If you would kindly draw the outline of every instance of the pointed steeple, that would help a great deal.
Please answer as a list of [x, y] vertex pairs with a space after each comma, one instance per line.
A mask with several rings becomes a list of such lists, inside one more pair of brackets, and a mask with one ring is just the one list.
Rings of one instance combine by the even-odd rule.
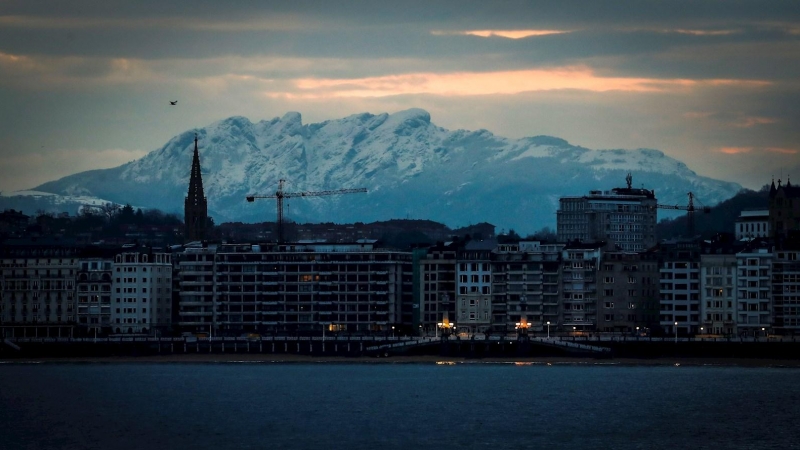
[[204, 195], [199, 154], [197, 134], [195, 134], [193, 158], [189, 183], [188, 193], [185, 199], [185, 239], [188, 241], [202, 240], [206, 238], [207, 206], [207, 200]]
[[775, 181], [773, 176], [769, 194], [771, 198], [772, 197], [776, 194], [777, 190], [775, 185]]

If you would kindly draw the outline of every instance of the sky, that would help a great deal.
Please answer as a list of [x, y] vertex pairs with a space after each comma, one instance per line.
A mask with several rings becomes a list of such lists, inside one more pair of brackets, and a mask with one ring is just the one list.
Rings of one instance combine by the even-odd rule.
[[633, 0], [605, 1], [367, 1], [357, 0], [229, 1], [0, 0], [0, 191], [27, 189], [80, 171], [119, 166], [156, 149], [181, 132], [238, 114], [256, 121], [299, 111], [307, 124], [363, 112], [390, 113], [414, 107], [429, 110], [433, 123], [448, 129], [483, 129], [511, 138], [549, 134], [590, 149], [655, 148], [682, 161], [699, 174], [756, 188], [793, 174], [800, 183], [800, 1]]

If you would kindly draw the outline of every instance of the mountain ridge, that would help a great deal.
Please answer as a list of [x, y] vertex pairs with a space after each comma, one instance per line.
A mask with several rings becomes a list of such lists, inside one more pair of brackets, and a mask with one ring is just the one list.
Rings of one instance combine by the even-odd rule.
[[61, 195], [92, 196], [116, 202], [136, 204], [180, 213], [188, 183], [194, 135], [198, 135], [204, 186], [210, 213], [217, 222], [275, 220], [274, 206], [246, 204], [245, 195], [274, 193], [279, 178], [290, 180], [286, 191], [311, 191], [366, 187], [368, 194], [303, 199], [289, 202], [287, 216], [298, 221], [339, 222], [361, 222], [409, 217], [430, 219], [457, 226], [486, 221], [501, 227], [528, 233], [555, 224], [555, 214], [560, 196], [586, 194], [589, 190], [618, 188], [629, 170], [633, 173], [635, 187], [641, 184], [667, 199], [682, 198], [690, 189], [707, 205], [732, 197], [742, 187], [737, 184], [699, 176], [683, 163], [655, 149], [621, 150], [594, 150], [572, 145], [562, 138], [543, 135], [513, 139], [497, 136], [487, 130], [447, 130], [434, 124], [428, 111], [415, 108], [390, 114], [360, 113], [312, 124], [303, 124], [300, 112], [288, 112], [280, 117], [254, 122], [242, 116], [233, 116], [200, 128], [185, 131], [140, 159], [116, 167], [78, 173], [40, 185], [34, 189]]

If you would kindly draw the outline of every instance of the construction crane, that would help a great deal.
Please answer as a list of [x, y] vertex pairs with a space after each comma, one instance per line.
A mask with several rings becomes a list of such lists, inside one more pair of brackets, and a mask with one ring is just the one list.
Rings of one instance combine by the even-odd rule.
[[[689, 238], [693, 238], [695, 233], [694, 228], [694, 213], [696, 209], [694, 205], [694, 194], [691, 192], [687, 193], [689, 199], [687, 206], [675, 205], [669, 205], [657, 204], [656, 208], [660, 209], [675, 210], [682, 210], [687, 211], [687, 219], [688, 221], [687, 226]], [[710, 213], [711, 208], [706, 206], [702, 206], [701, 209], [704, 213]]]
[[247, 202], [253, 202], [257, 199], [277, 199], [277, 215], [278, 243], [283, 243], [283, 222], [284, 218], [283, 209], [283, 203], [284, 199], [303, 197], [313, 197], [357, 193], [366, 193], [368, 189], [364, 188], [342, 189], [321, 191], [287, 192], [283, 191], [285, 180], [280, 178], [278, 190], [273, 195], [252, 195], [246, 196]]

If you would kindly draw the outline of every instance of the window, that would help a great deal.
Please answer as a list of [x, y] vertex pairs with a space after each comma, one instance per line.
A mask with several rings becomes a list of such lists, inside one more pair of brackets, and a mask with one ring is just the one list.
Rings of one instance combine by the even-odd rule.
[[628, 283], [635, 284], [637, 281], [635, 277], [630, 277], [629, 275], [628, 279]]
[[604, 307], [608, 309], [610, 309], [614, 308], [614, 303], [612, 302], [605, 302]]
[[613, 283], [614, 283], [614, 277], [605, 277], [604, 280], [604, 282], [608, 284]]

